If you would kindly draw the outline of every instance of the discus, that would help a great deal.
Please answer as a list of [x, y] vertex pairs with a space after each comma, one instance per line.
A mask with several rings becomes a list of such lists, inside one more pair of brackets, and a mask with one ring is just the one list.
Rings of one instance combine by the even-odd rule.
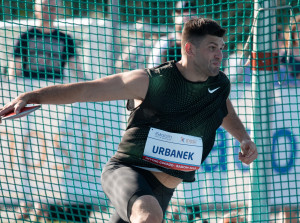
[[29, 106], [25, 107], [17, 114], [13, 111], [9, 113], [8, 113], [1, 117], [1, 120], [11, 120], [19, 118], [26, 116], [32, 112], [33, 112], [41, 107], [41, 105], [38, 105], [34, 106]]

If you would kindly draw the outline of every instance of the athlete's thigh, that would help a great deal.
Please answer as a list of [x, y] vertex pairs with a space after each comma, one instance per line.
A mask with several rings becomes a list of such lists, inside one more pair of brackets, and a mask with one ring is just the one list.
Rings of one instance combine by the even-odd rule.
[[173, 195], [175, 189], [168, 188], [166, 187], [158, 181], [158, 179], [153, 176], [153, 178], [150, 183], [154, 197], [158, 200], [159, 204], [162, 209], [164, 215], [166, 211], [170, 201]]
[[131, 213], [131, 209], [133, 204], [136, 199], [144, 195], [149, 195], [153, 196], [152, 189], [143, 175], [140, 173], [138, 168], [132, 167], [125, 165], [120, 164], [115, 162], [109, 161], [103, 170], [101, 180], [103, 189], [105, 193], [109, 199], [116, 210], [119, 216], [125, 221], [129, 222], [129, 218]]

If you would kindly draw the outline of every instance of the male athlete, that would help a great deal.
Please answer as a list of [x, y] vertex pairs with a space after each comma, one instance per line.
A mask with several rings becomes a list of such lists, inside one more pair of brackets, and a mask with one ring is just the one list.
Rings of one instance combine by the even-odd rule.
[[175, 189], [182, 181], [191, 182], [195, 180], [195, 172], [210, 152], [214, 144], [216, 131], [221, 125], [241, 143], [241, 151], [238, 158], [245, 164], [249, 164], [257, 158], [257, 149], [234, 110], [231, 102], [228, 97], [230, 92], [230, 82], [224, 73], [219, 70], [221, 65], [225, 30], [212, 20], [203, 18], [197, 18], [186, 22], [183, 29], [182, 42], [182, 58], [179, 62], [171, 61], [150, 69], [138, 70], [112, 75], [92, 81], [51, 86], [22, 94], [0, 110], [0, 116], [14, 110], [18, 113], [26, 104], [68, 104], [76, 102], [97, 102], [128, 99], [128, 107], [132, 112], [128, 121], [128, 126], [117, 151], [104, 168], [102, 175], [102, 188], [112, 203], [116, 210], [109, 222], [126, 222], [139, 223], [143, 222], [156, 223], [161, 223], [170, 200]]

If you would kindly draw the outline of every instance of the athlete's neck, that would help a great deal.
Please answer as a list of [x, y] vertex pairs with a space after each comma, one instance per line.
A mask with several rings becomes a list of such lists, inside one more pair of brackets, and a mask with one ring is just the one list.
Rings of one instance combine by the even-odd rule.
[[183, 76], [183, 77], [192, 82], [203, 82], [207, 80], [208, 78], [208, 76], [203, 74], [201, 71], [195, 69], [194, 66], [190, 65], [186, 61], [182, 60], [181, 60], [177, 62], [176, 65], [178, 69], [181, 73]]

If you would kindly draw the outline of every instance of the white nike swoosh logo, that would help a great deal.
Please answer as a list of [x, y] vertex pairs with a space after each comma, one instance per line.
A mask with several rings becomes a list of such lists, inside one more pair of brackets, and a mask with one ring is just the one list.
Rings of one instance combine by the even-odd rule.
[[212, 94], [213, 93], [219, 89], [221, 87], [217, 87], [217, 88], [210, 90], [208, 87], [208, 92]]

